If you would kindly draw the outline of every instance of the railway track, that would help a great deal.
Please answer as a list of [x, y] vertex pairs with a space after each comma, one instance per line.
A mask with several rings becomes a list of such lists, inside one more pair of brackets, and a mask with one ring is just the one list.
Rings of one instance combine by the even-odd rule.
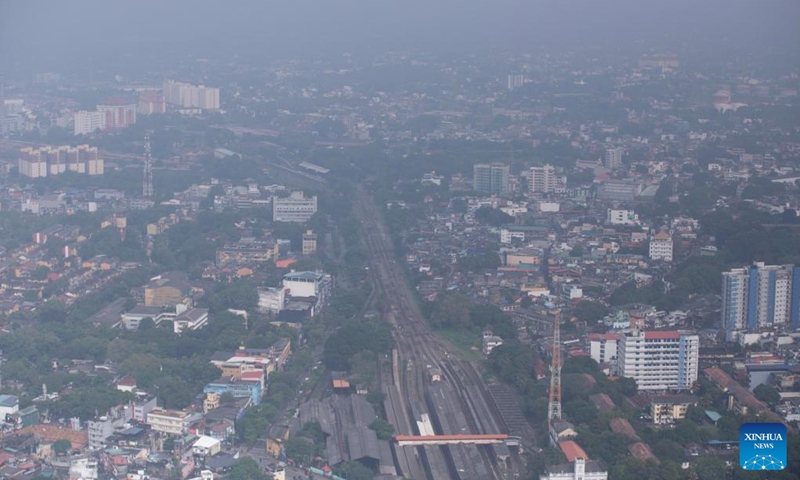
[[[486, 388], [472, 365], [450, 355], [451, 345], [432, 331], [420, 312], [416, 299], [408, 285], [402, 264], [397, 260], [394, 244], [383, 223], [382, 215], [374, 201], [359, 187], [354, 205], [354, 212], [361, 222], [366, 244], [370, 255], [370, 268], [375, 287], [383, 293], [384, 313], [394, 328], [396, 351], [393, 355], [393, 374], [387, 377], [382, 388], [391, 395], [387, 400], [387, 414], [395, 424], [399, 433], [420, 435], [420, 429], [431, 430], [436, 434], [498, 433], [502, 430], [490, 403]], [[507, 478], [498, 466], [492, 446], [458, 445], [395, 448], [398, 469], [405, 475], [418, 480], [424, 480], [414, 475], [414, 463], [420, 466], [429, 480], [487, 480]], [[442, 375], [443, 391], [448, 391], [447, 399], [430, 395], [430, 374], [434, 368]]]

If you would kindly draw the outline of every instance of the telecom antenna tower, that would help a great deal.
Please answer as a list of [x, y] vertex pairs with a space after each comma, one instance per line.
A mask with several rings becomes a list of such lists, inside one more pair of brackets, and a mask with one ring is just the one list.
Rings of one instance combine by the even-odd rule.
[[143, 197], [146, 199], [151, 199], [154, 193], [153, 182], [152, 160], [151, 155], [150, 138], [148, 133], [145, 137], [144, 158], [143, 185]]
[[562, 398], [561, 389], [561, 370], [562, 366], [561, 359], [560, 331], [561, 315], [561, 311], [556, 309], [555, 314], [553, 340], [553, 349], [551, 367], [551, 377], [548, 408], [548, 427], [552, 427], [552, 420], [559, 420], [562, 418], [561, 405]]

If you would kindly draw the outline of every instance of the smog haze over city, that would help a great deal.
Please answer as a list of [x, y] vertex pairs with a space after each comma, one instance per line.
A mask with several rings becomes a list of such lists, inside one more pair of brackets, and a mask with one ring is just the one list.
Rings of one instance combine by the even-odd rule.
[[301, 1], [142, 0], [0, 1], [0, 477], [22, 480], [563, 480], [800, 479], [800, 4], [796, 1], [317, 0]]

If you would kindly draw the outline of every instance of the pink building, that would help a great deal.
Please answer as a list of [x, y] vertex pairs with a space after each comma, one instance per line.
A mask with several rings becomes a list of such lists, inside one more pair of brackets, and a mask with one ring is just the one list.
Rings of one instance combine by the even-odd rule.
[[97, 111], [101, 113], [105, 116], [105, 126], [106, 130], [122, 129], [136, 122], [136, 114], [137, 108], [136, 104], [124, 98], [117, 97], [108, 100], [102, 104], [97, 104]]

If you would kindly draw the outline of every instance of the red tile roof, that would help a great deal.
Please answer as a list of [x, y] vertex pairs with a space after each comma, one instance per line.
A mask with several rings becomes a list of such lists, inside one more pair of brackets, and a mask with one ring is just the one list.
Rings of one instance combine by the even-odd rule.
[[27, 427], [17, 431], [16, 433], [22, 435], [31, 433], [49, 442], [53, 442], [58, 440], [65, 439], [70, 440], [73, 450], [80, 450], [86, 447], [88, 443], [88, 432], [84, 430], [78, 431], [53, 425], [40, 424]]
[[679, 339], [681, 334], [677, 331], [645, 331], [644, 336], [646, 340], [657, 339]]
[[588, 457], [584, 450], [574, 441], [570, 440], [558, 442], [559, 447], [562, 451], [566, 457], [568, 462], [574, 462], [576, 458], [580, 457], [588, 460]]
[[659, 463], [658, 459], [652, 452], [650, 448], [647, 444], [641, 442], [637, 442], [629, 445], [628, 449], [632, 456], [638, 459], [643, 460], [647, 460], [649, 459]]

